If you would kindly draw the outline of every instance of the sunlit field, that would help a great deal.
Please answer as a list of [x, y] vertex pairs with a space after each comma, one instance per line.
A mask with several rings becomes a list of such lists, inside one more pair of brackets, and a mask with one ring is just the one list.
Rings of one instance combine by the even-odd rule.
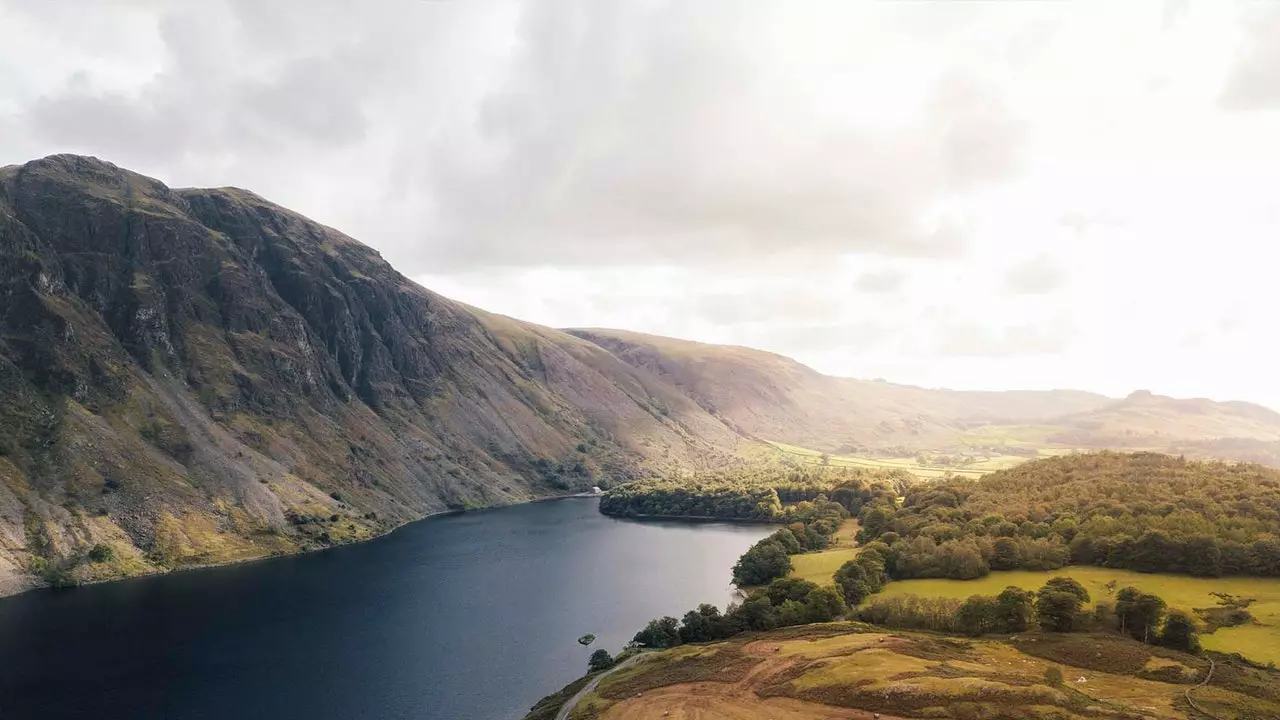
[[1177, 575], [1145, 574], [1132, 571], [1092, 567], [1070, 567], [1052, 571], [1020, 571], [994, 572], [984, 578], [974, 580], [920, 579], [888, 583], [882, 595], [915, 594], [925, 596], [941, 596], [963, 599], [975, 594], [994, 595], [1009, 585], [1035, 590], [1048, 579], [1057, 576], [1070, 576], [1086, 587], [1095, 602], [1110, 597], [1105, 585], [1114, 580], [1117, 588], [1132, 586], [1161, 598], [1172, 607], [1190, 612], [1197, 608], [1215, 607], [1216, 599], [1209, 593], [1220, 592], [1257, 600], [1248, 609], [1257, 624], [1220, 629], [1212, 634], [1201, 636], [1202, 645], [1207, 649], [1225, 652], [1237, 652], [1255, 661], [1280, 663], [1280, 578], [1235, 577], [1225, 578], [1197, 578]]

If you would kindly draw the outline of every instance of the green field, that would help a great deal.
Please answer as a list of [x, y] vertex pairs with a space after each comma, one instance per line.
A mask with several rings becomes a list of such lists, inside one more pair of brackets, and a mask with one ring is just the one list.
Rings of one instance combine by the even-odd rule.
[[[999, 467], [985, 467], [995, 459], [961, 468], [942, 468], [921, 466], [911, 458], [875, 458], [860, 456], [830, 455], [828, 461], [831, 466], [906, 470], [922, 478], [941, 478], [949, 473], [953, 475], [976, 478]], [[768, 445], [786, 458], [816, 464], [821, 462], [822, 453], [819, 451], [778, 442], [768, 441]], [[1025, 459], [1009, 457], [1001, 467], [1011, 466]]]
[[820, 585], [831, 585], [833, 575], [839, 567], [856, 555], [857, 549], [845, 547], [818, 552], [791, 555], [792, 569], [790, 576], [807, 580]]
[[1255, 661], [1280, 663], [1280, 579], [1248, 577], [1213, 578], [1195, 578], [1186, 576], [1144, 574], [1131, 571], [1091, 567], [1071, 567], [1053, 571], [1021, 571], [995, 572], [984, 578], [967, 581], [939, 579], [910, 580], [888, 583], [882, 595], [915, 594], [925, 596], [942, 596], [963, 599], [973, 595], [993, 595], [1010, 585], [1028, 589], [1037, 589], [1049, 578], [1063, 575], [1072, 577], [1086, 587], [1095, 601], [1108, 598], [1106, 583], [1116, 581], [1117, 587], [1132, 586], [1160, 597], [1172, 607], [1190, 612], [1195, 608], [1215, 607], [1215, 598], [1208, 593], [1217, 592], [1257, 599], [1249, 609], [1258, 624], [1219, 629], [1213, 634], [1201, 636], [1202, 645], [1207, 649], [1230, 653], [1237, 652]]
[[796, 577], [810, 581], [820, 585], [832, 585], [832, 577], [838, 568], [857, 554], [855, 537], [860, 527], [857, 519], [848, 519], [842, 525], [833, 538], [832, 548], [824, 551], [791, 555], [792, 568], [791, 577]]

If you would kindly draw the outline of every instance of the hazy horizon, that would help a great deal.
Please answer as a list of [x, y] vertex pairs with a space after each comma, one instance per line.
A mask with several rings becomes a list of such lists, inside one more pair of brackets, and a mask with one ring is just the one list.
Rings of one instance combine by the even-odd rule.
[[397, 269], [435, 291], [477, 307], [554, 327], [608, 327], [777, 352], [830, 375], [963, 390], [1084, 390], [1121, 398], [1141, 388], [1165, 395], [1280, 404], [1269, 366], [1274, 351], [1268, 303], [1280, 226], [1280, 36], [1280, 8], [1274, 5], [1179, 2], [966, 4], [812, 3], [424, 3], [366, 6], [348, 2], [179, 4], [153, 0], [108, 7], [0, 0], [0, 165], [62, 152], [87, 153], [178, 186], [239, 186], [330, 225], [379, 250]]

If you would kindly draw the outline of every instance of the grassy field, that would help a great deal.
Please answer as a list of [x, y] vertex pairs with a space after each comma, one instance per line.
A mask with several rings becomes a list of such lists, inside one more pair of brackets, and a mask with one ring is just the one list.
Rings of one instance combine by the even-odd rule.
[[857, 554], [855, 538], [859, 525], [856, 519], [849, 519], [844, 522], [834, 537], [833, 547], [824, 551], [791, 555], [792, 567], [791, 576], [801, 578], [822, 585], [832, 585], [832, 576], [839, 567]]
[[1228, 653], [1237, 652], [1256, 661], [1280, 663], [1280, 579], [1247, 577], [1215, 578], [1195, 578], [1187, 576], [1144, 574], [1131, 571], [1091, 567], [1070, 567], [1054, 571], [1023, 571], [995, 572], [984, 578], [968, 581], [937, 579], [912, 580], [889, 583], [883, 591], [884, 595], [912, 594], [963, 599], [975, 594], [992, 595], [1011, 585], [1028, 589], [1038, 589], [1048, 578], [1065, 575], [1075, 579], [1087, 588], [1095, 602], [1108, 597], [1106, 585], [1113, 580], [1119, 588], [1130, 585], [1163, 598], [1171, 607], [1190, 612], [1195, 608], [1215, 607], [1215, 598], [1208, 593], [1219, 592], [1257, 599], [1249, 609], [1258, 624], [1219, 629], [1213, 634], [1201, 636], [1204, 648]]
[[[1022, 720], [1076, 720], [1109, 718], [1183, 720], [1189, 715], [1185, 692], [1205, 677], [1210, 665], [1206, 659], [1159, 649], [1113, 635], [1044, 635], [1030, 632], [1014, 640], [961, 640], [920, 633], [888, 631], [857, 623], [831, 623], [746, 634], [724, 642], [682, 647], [649, 655], [633, 666], [608, 677], [569, 716], [574, 720], [868, 720], [875, 712], [883, 720], [911, 717]], [[1221, 720], [1273, 720], [1280, 715], [1280, 675], [1220, 661], [1209, 685], [1193, 690], [1196, 700]], [[1054, 680], [1050, 668], [1057, 668], [1065, 682]]]
[[[1020, 456], [993, 456], [984, 461], [953, 468], [946, 468], [923, 466], [910, 458], [875, 458], [857, 455], [829, 455], [828, 462], [831, 466], [844, 467], [856, 467], [905, 470], [921, 478], [934, 479], [943, 477], [949, 473], [953, 475], [976, 478], [988, 472], [1015, 465], [1028, 459]], [[819, 451], [769, 440], [768, 444], [782, 456], [803, 462], [816, 464], [821, 462], [822, 453]]]

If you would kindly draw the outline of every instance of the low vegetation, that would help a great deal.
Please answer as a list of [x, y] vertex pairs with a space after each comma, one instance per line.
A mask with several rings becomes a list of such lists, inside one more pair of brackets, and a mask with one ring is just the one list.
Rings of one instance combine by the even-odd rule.
[[[609, 677], [569, 716], [575, 720], [655, 720], [678, 717], [730, 717], [742, 719], [835, 720], [881, 713], [886, 717], [1028, 720], [1083, 720], [1087, 718], [1182, 720], [1192, 716], [1187, 693], [1217, 717], [1238, 720], [1270, 720], [1280, 716], [1280, 678], [1273, 672], [1224, 657], [1214, 658], [1212, 677], [1208, 658], [1138, 643], [1119, 635], [1024, 633], [1013, 639], [954, 639], [911, 631], [884, 631], [861, 623], [843, 622], [781, 629], [659, 652]], [[557, 697], [572, 695], [568, 687]]]

